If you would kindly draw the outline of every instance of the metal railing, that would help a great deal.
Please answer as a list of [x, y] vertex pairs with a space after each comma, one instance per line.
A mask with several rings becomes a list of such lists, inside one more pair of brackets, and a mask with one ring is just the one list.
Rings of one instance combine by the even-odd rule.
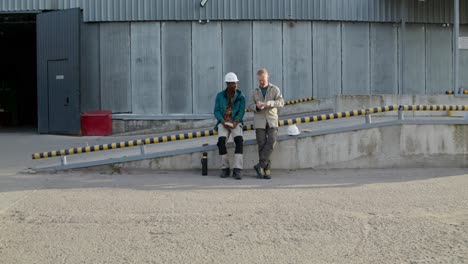
[[[140, 146], [142, 154], [145, 154], [144, 146], [153, 144], [212, 136], [219, 134], [214, 130], [201, 130], [191, 132], [155, 137], [131, 140], [99, 145], [78, 147], [37, 153], [32, 154], [32, 159], [40, 159], [80, 154], [124, 148]], [[346, 118], [361, 116], [366, 115], [366, 122], [370, 122], [370, 114], [399, 111], [399, 118], [403, 118], [403, 111], [468, 111], [468, 105], [390, 105], [388, 106], [371, 108], [348, 111], [320, 115], [306, 116], [298, 118], [288, 119], [279, 121], [279, 126], [317, 122], [321, 121]], [[255, 130], [253, 125], [247, 125], [242, 129], [245, 131]]]

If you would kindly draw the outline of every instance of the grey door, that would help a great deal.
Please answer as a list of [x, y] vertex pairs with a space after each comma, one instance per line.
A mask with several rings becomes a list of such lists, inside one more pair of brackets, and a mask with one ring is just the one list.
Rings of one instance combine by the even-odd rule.
[[70, 69], [68, 60], [58, 60], [54, 61], [48, 61], [47, 71], [48, 70], [49, 109], [49, 132], [67, 133], [71, 126], [69, 117], [74, 115], [73, 109], [70, 105], [70, 99], [73, 98], [73, 92], [69, 77]]
[[37, 16], [37, 54], [38, 76], [38, 125], [40, 133], [79, 134], [81, 129], [80, 120], [80, 101], [79, 96], [80, 78], [80, 62], [79, 58], [80, 54], [80, 32], [81, 14], [79, 9], [71, 9], [67, 10], [42, 13]]

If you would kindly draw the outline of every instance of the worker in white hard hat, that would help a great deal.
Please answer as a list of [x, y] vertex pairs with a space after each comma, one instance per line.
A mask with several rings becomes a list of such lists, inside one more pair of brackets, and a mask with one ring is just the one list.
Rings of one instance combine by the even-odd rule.
[[218, 132], [218, 141], [217, 145], [221, 159], [221, 177], [226, 178], [230, 176], [230, 167], [226, 144], [231, 135], [235, 144], [235, 150], [233, 166], [233, 178], [240, 180], [242, 177], [241, 172], [243, 168], [243, 119], [246, 105], [243, 93], [237, 89], [239, 81], [235, 73], [230, 72], [225, 75], [226, 90], [225, 89], [217, 94], [215, 103], [214, 112], [217, 122], [215, 128]]
[[249, 109], [254, 112], [254, 125], [256, 133], [256, 138], [258, 146], [259, 158], [259, 163], [254, 167], [258, 178], [271, 179], [271, 162], [270, 158], [276, 144], [278, 129], [278, 108], [282, 108], [284, 105], [284, 100], [282, 96], [281, 91], [278, 87], [269, 82], [269, 75], [267, 69], [262, 69], [257, 72], [257, 77], [259, 85], [254, 91], [253, 94], [252, 99], [249, 105]]

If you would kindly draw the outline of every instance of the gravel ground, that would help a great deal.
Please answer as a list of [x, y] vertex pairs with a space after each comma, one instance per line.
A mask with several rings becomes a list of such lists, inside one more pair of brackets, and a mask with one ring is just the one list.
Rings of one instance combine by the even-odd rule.
[[251, 170], [242, 181], [217, 178], [214, 170], [211, 176], [203, 177], [194, 172], [124, 171], [120, 174], [74, 172], [57, 174], [11, 175], [0, 175], [0, 263], [267, 263], [468, 263], [468, 169], [425, 169], [366, 170], [334, 170], [276, 171], [272, 181], [255, 179]]

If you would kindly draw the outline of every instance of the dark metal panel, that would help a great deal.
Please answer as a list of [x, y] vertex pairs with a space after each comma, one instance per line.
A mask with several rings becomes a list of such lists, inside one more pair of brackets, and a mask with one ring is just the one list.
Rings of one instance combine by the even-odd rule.
[[223, 39], [222, 43], [223, 55], [223, 74], [230, 72], [235, 72], [239, 79], [239, 89], [245, 93], [247, 99], [251, 97], [253, 88], [256, 84], [256, 80], [252, 79], [253, 75], [252, 60], [252, 22], [223, 22], [222, 29]]
[[284, 97], [288, 100], [309, 97], [313, 96], [312, 65], [312, 22], [283, 22], [283, 61]]
[[371, 64], [370, 68], [371, 72], [371, 94], [398, 94], [398, 47], [397, 28], [391, 24], [371, 24], [371, 57], [370, 55]]
[[114, 113], [122, 113], [131, 112], [131, 107], [130, 54], [130, 38], [129, 23], [104, 23], [100, 25], [100, 49], [101, 99], [101, 103], [102, 109], [110, 110]]
[[67, 60], [70, 74], [62, 77], [67, 79], [68, 84], [60, 87], [67, 90], [68, 100], [68, 104], [71, 111], [68, 117], [70, 123], [67, 131], [59, 131], [62, 132], [76, 134], [80, 133], [80, 101], [79, 97], [80, 79], [79, 73], [80, 65], [79, 53], [80, 35], [80, 9], [70, 9], [70, 10], [42, 13], [37, 16], [37, 58], [38, 102], [38, 129], [40, 133], [49, 133], [49, 116], [64, 114], [59, 112], [49, 112], [49, 93], [48, 70], [48, 62], [56, 60]]
[[268, 70], [270, 78], [270, 82], [276, 85], [281, 89], [283, 88], [283, 83], [282, 76], [283, 78], [282, 66], [283, 62], [282, 53], [282, 22], [265, 22], [255, 21], [253, 24], [253, 77], [255, 77], [257, 70], [264, 68]]
[[405, 55], [403, 68], [404, 74], [402, 92], [404, 94], [409, 94], [420, 95], [425, 94], [425, 46], [425, 26], [422, 24], [415, 24], [411, 25], [407, 25], [407, 31], [404, 46], [405, 44]]
[[81, 73], [80, 77], [81, 95], [81, 111], [84, 112], [98, 110], [100, 109], [100, 60], [99, 56], [100, 50], [99, 39], [99, 23], [81, 23], [81, 38], [80, 40], [81, 44], [80, 48], [81, 52], [80, 56], [81, 60]]
[[147, 22], [143, 23], [137, 22], [131, 22], [131, 65], [132, 97], [132, 113], [137, 114], [159, 114], [162, 112], [161, 95], [161, 49], [160, 43], [161, 39], [160, 32], [160, 22]]
[[163, 22], [161, 27], [162, 47], [162, 97], [163, 113], [192, 113], [193, 109], [192, 103], [193, 93], [192, 95], [191, 45], [191, 23], [187, 22]]
[[341, 24], [336, 22], [313, 22], [313, 34], [312, 38], [313, 44], [313, 86], [314, 96], [321, 98], [326, 98], [341, 94]]
[[193, 99], [194, 109], [194, 113], [199, 114], [205, 114], [212, 113], [216, 95], [224, 86], [223, 80], [222, 57], [221, 22], [212, 22], [205, 24], [201, 24], [197, 22], [192, 22], [192, 63], [193, 91], [194, 95]]
[[369, 23], [343, 23], [342, 26], [342, 75], [343, 94], [369, 94], [370, 90], [369, 83], [370, 85], [369, 50]]
[[453, 87], [453, 74], [452, 70], [453, 66], [452, 57], [452, 28], [444, 27], [440, 25], [427, 25], [426, 28], [426, 94], [442, 94]]

